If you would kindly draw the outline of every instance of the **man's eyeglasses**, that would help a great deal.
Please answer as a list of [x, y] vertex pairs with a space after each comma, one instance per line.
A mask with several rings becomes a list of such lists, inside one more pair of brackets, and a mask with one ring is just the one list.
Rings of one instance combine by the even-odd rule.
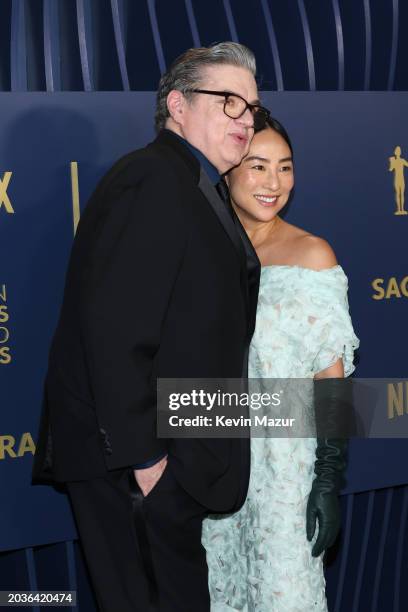
[[259, 130], [265, 127], [266, 120], [269, 118], [270, 114], [269, 110], [257, 104], [250, 104], [243, 98], [237, 94], [226, 91], [218, 91], [199, 89], [190, 89], [186, 91], [197, 93], [220, 96], [225, 99], [223, 108], [225, 115], [231, 118], [238, 119], [249, 109], [254, 119], [254, 127], [255, 131]]

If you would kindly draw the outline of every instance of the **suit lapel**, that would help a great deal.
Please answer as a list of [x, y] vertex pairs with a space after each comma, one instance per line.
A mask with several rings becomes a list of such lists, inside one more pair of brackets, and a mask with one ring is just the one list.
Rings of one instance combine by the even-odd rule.
[[213, 209], [229, 238], [232, 242], [237, 252], [241, 265], [241, 282], [245, 297], [248, 326], [248, 337], [252, 337], [255, 325], [260, 273], [260, 263], [251, 243], [237, 216], [234, 213], [234, 221], [231, 217], [224, 203], [221, 199], [215, 188], [195, 157], [175, 134], [165, 129], [159, 133], [154, 145], [162, 147], [165, 153], [171, 152], [171, 157], [176, 152], [188, 167], [198, 181], [199, 188]]
[[217, 192], [217, 191], [204, 170], [200, 166], [200, 177], [198, 186], [212, 207], [218, 218], [235, 247], [242, 263], [244, 255], [242, 243], [236, 229], [234, 222], [229, 213], [224, 203]]
[[260, 271], [260, 263], [256, 253], [244, 229], [235, 213], [233, 219], [204, 170], [201, 168], [200, 174], [199, 187], [212, 207], [235, 247], [241, 262], [241, 268], [244, 272], [241, 276], [246, 305], [249, 337], [252, 336], [255, 326], [256, 311], [258, 295]]
[[235, 214], [235, 223], [245, 251], [246, 257], [247, 283], [247, 296], [249, 336], [251, 338], [255, 329], [256, 315], [260, 277], [260, 271], [261, 267], [259, 259], [254, 248], [237, 216]]

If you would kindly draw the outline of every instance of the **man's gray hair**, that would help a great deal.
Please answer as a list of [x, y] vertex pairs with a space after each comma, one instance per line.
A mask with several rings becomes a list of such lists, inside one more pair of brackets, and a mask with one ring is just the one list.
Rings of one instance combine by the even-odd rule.
[[231, 42], [222, 42], [208, 47], [194, 48], [189, 49], [177, 58], [166, 73], [162, 75], [158, 86], [155, 119], [155, 126], [157, 131], [163, 128], [167, 119], [170, 115], [167, 106], [167, 96], [171, 90], [179, 90], [188, 98], [193, 95], [189, 90], [200, 87], [203, 77], [203, 69], [212, 65], [230, 65], [244, 68], [251, 72], [255, 78], [256, 72], [256, 62], [253, 52], [242, 44]]

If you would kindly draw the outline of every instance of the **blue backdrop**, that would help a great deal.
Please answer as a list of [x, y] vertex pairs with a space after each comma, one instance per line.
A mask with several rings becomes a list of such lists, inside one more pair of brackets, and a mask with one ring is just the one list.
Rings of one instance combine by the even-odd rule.
[[[75, 186], [71, 172], [78, 168], [80, 207], [84, 206], [97, 181], [119, 156], [152, 140], [154, 93], [128, 93], [0, 94], [0, 244], [2, 248], [0, 275], [0, 388], [1, 392], [0, 471], [2, 491], [7, 491], [7, 503], [2, 504], [1, 515], [0, 550], [4, 550], [73, 539], [75, 530], [66, 496], [47, 487], [30, 487], [30, 476], [49, 344], [56, 322], [62, 294], [64, 273], [74, 230]], [[283, 93], [264, 93], [264, 102], [287, 127], [295, 149], [296, 189], [285, 218], [327, 239], [332, 245], [350, 280], [350, 304], [355, 330], [361, 341], [357, 374], [366, 377], [404, 377], [404, 335], [407, 292], [404, 244], [408, 222], [407, 215], [395, 215], [396, 201], [389, 159], [399, 145], [403, 156], [408, 157], [408, 126], [405, 120], [408, 93]], [[347, 493], [407, 483], [407, 440], [355, 441], [351, 446]]]

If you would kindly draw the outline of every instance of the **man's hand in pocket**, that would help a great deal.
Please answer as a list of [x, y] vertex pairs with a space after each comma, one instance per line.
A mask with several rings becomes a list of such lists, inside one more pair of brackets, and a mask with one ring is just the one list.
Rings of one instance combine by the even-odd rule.
[[161, 477], [166, 467], [167, 463], [167, 456], [165, 456], [150, 468], [135, 470], [134, 471], [135, 478], [144, 496], [146, 496], [150, 493]]

